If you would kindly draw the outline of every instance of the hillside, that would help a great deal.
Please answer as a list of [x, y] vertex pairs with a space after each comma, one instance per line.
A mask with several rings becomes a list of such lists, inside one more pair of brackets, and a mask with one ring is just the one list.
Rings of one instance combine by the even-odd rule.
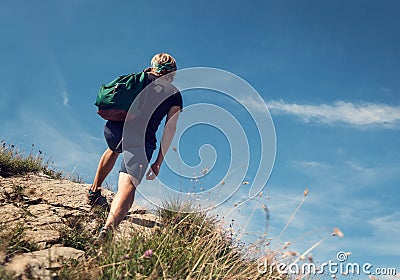
[[[86, 192], [90, 185], [80, 183], [79, 177], [66, 180], [66, 176], [60, 171], [55, 171], [49, 167], [49, 162], [43, 158], [40, 151], [35, 155], [31, 152], [27, 155], [13, 146], [2, 142], [0, 149], [0, 280], [23, 279], [155, 279], [283, 279], [273, 268], [265, 274], [259, 272], [260, 244], [245, 246], [233, 237], [232, 231], [224, 228], [217, 217], [193, 207], [191, 201], [164, 201], [164, 206], [150, 211], [134, 204], [119, 227], [100, 242], [97, 238], [108, 214], [108, 209], [97, 207], [91, 208], [86, 203]], [[114, 193], [102, 189], [108, 203], [112, 202]], [[272, 252], [262, 257], [266, 259], [272, 257], [276, 254]]]
[[[27, 174], [29, 175], [6, 178], [0, 177], [0, 208], [1, 234], [0, 261], [6, 270], [13, 272], [17, 276], [22, 276], [30, 278], [46, 279], [61, 267], [62, 262], [71, 259], [78, 259], [84, 256], [85, 245], [83, 241], [79, 241], [79, 227], [85, 228], [84, 232], [95, 235], [107, 212], [101, 209], [92, 210], [85, 202], [85, 194], [89, 185], [74, 183], [67, 180], [52, 179], [45, 175]], [[121, 225], [121, 232], [132, 227], [151, 229], [158, 224], [156, 216], [148, 213], [144, 209], [134, 205], [129, 212], [128, 217]], [[107, 190], [102, 190], [110, 203], [114, 194]], [[83, 225], [83, 221], [91, 221]]]
[[[107, 215], [107, 209], [96, 208], [92, 209], [85, 202], [85, 194], [89, 185], [73, 182], [63, 179], [53, 179], [47, 175], [36, 173], [29, 173], [24, 175], [13, 176], [5, 178], [0, 176], [0, 279], [169, 279], [273, 279], [259, 273], [257, 269], [257, 261], [251, 260], [245, 255], [251, 255], [247, 249], [236, 245], [216, 219], [201, 212], [193, 212], [189, 203], [169, 202], [168, 208], [173, 210], [158, 209], [154, 214], [134, 204], [120, 227], [101, 244], [96, 242], [96, 237]], [[113, 193], [103, 189], [109, 203], [113, 200]]]

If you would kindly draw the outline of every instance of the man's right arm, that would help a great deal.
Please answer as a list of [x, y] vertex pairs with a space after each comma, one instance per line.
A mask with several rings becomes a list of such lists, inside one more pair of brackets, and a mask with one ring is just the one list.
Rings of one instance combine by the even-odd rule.
[[160, 144], [160, 147], [157, 158], [149, 170], [146, 175], [146, 180], [151, 180], [155, 179], [158, 175], [162, 162], [163, 164], [165, 154], [168, 150], [176, 131], [176, 126], [181, 108], [180, 106], [174, 106], [170, 108], [170, 109], [167, 115], [167, 119], [163, 130], [162, 137]]

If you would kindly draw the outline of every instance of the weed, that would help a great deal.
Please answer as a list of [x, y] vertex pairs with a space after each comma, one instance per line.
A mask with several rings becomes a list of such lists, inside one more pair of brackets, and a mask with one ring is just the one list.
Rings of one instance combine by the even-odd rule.
[[6, 270], [1, 265], [0, 268], [0, 279], [5, 280], [11, 280], [15, 279], [14, 275], [10, 272]]
[[0, 249], [4, 250], [6, 253], [5, 259], [7, 260], [17, 253], [21, 253], [30, 252], [38, 250], [37, 244], [26, 239], [25, 232], [26, 228], [21, 224], [18, 224], [12, 227], [5, 227], [0, 228]]
[[85, 183], [85, 181], [83, 177], [78, 174], [77, 174], [69, 173], [71, 174], [67, 174], [62, 176], [64, 180], [65, 179], [75, 183]]
[[23, 199], [25, 194], [25, 187], [22, 185], [12, 185], [12, 187], [11, 191], [7, 191], [6, 189], [2, 189], [1, 196], [7, 201], [13, 203], [24, 200]]
[[72, 247], [76, 249], [87, 251], [92, 247], [93, 243], [93, 235], [87, 227], [89, 220], [84, 218], [84, 216], [72, 216], [64, 219], [64, 226], [59, 229], [60, 237], [60, 241], [63, 245], [68, 247]]
[[48, 176], [53, 179], [63, 179], [63, 173], [60, 171], [56, 171], [52, 169], [50, 169], [48, 164], [47, 164], [43, 166], [42, 170], [43, 174], [47, 175]]
[[90, 248], [92, 244], [92, 235], [87, 232], [83, 230], [74, 230], [67, 227], [64, 227], [59, 230], [60, 236], [60, 242], [65, 246], [70, 247], [81, 250], [86, 250]]
[[108, 216], [108, 209], [106, 209], [100, 206], [94, 207], [92, 207], [91, 212], [91, 214], [88, 218], [96, 221], [94, 231], [96, 233], [98, 233], [105, 223]]
[[87, 215], [75, 216], [71, 216], [67, 218], [63, 219], [64, 226], [58, 229], [60, 236], [60, 242], [65, 246], [72, 247], [81, 250], [83, 250], [88, 253], [92, 253], [95, 245], [95, 239], [99, 233], [100, 229], [104, 224], [107, 217], [107, 212], [100, 207], [93, 207], [91, 212]]
[[21, 152], [16, 149], [14, 145], [7, 145], [3, 142], [0, 148], [0, 176], [7, 177], [15, 175], [22, 175], [31, 172], [37, 172], [41, 171], [42, 167], [42, 158], [40, 157], [34, 156], [30, 153], [28, 156], [24, 156]]
[[65, 265], [60, 273], [60, 277], [64, 279], [88, 279], [92, 278], [103, 279], [197, 279], [262, 279], [257, 269], [257, 262], [245, 257], [244, 248], [236, 245], [232, 239], [227, 238], [223, 229], [219, 227], [218, 222], [214, 217], [209, 217], [205, 212], [193, 210], [189, 204], [174, 201], [164, 205], [165, 207], [158, 210], [161, 220], [162, 226], [150, 234], [138, 229], [130, 231], [123, 238], [103, 243], [96, 254], [80, 262], [70, 262]]
[[[3, 140], [0, 144], [0, 176], [4, 177], [8, 177], [18, 175], [24, 175], [28, 173], [37, 173], [41, 172], [46, 175], [53, 179], [67, 179], [73, 182], [81, 183], [84, 181], [83, 178], [76, 174], [72, 175], [64, 175], [63, 172], [55, 170], [50, 167], [52, 163], [51, 159], [46, 160], [42, 155], [42, 151], [39, 151], [35, 156], [32, 151], [27, 155], [21, 151], [12, 144], [6, 144]], [[33, 150], [34, 145], [32, 145]]]

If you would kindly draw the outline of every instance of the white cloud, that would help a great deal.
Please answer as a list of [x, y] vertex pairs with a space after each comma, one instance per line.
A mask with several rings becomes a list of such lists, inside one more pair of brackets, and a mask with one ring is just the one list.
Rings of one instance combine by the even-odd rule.
[[373, 188], [397, 178], [400, 171], [399, 165], [391, 164], [384, 164], [380, 162], [368, 165], [357, 160], [350, 160], [342, 161], [338, 164], [333, 164], [328, 162], [314, 161], [301, 160], [299, 161], [291, 161], [288, 166], [295, 169], [300, 172], [301, 172], [319, 183], [328, 181], [331, 184], [342, 185], [345, 189], [348, 184], [352, 184], [352, 190], [359, 190], [359, 188]]
[[400, 249], [400, 211], [396, 211], [387, 215], [379, 216], [374, 217], [368, 220], [368, 224], [371, 226], [375, 236], [379, 237], [381, 240], [385, 240], [385, 244], [378, 244], [377, 246], [380, 250], [389, 254], [391, 253], [397, 255]]
[[319, 105], [294, 104], [287, 103], [282, 100], [277, 101], [271, 101], [267, 102], [267, 105], [272, 114], [283, 115], [291, 115], [299, 118], [306, 122], [316, 121], [315, 122], [331, 124], [336, 123], [343, 123], [361, 127], [372, 126], [380, 126], [390, 128], [394, 127], [400, 123], [400, 107], [383, 104], [367, 103], [353, 103], [342, 101], [337, 101], [332, 105], [323, 104]]
[[242, 98], [239, 100], [241, 104], [250, 110], [255, 111], [263, 112], [266, 110], [266, 106], [269, 109], [265, 101], [263, 102], [259, 102], [253, 98], [248, 98], [248, 97], [246, 98]]
[[64, 106], [69, 106], [69, 97], [68, 92], [64, 89], [62, 94], [63, 102]]

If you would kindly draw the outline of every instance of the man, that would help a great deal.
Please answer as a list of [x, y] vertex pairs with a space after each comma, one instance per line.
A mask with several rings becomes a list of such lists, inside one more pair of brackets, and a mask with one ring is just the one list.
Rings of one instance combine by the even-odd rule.
[[166, 153], [174, 136], [179, 113], [182, 109], [182, 97], [179, 91], [171, 84], [176, 70], [176, 61], [170, 54], [162, 53], [154, 56], [151, 61], [151, 68], [146, 69], [147, 77], [149, 86], [140, 95], [135, 102], [141, 102], [140, 110], [133, 119], [125, 122], [113, 121], [107, 121], [104, 132], [108, 147], [101, 157], [93, 184], [89, 190], [88, 199], [91, 205], [101, 205], [107, 202], [101, 194], [101, 185], [113, 167], [119, 154], [124, 151], [124, 160], [121, 166], [118, 183], [118, 191], [112, 202], [109, 215], [100, 235], [105, 235], [108, 229], [118, 226], [130, 208], [134, 200], [135, 191], [143, 177], [156, 146], [156, 132], [162, 120], [166, 115], [166, 120], [157, 157], [146, 175], [146, 180], [154, 180], [158, 175]]

